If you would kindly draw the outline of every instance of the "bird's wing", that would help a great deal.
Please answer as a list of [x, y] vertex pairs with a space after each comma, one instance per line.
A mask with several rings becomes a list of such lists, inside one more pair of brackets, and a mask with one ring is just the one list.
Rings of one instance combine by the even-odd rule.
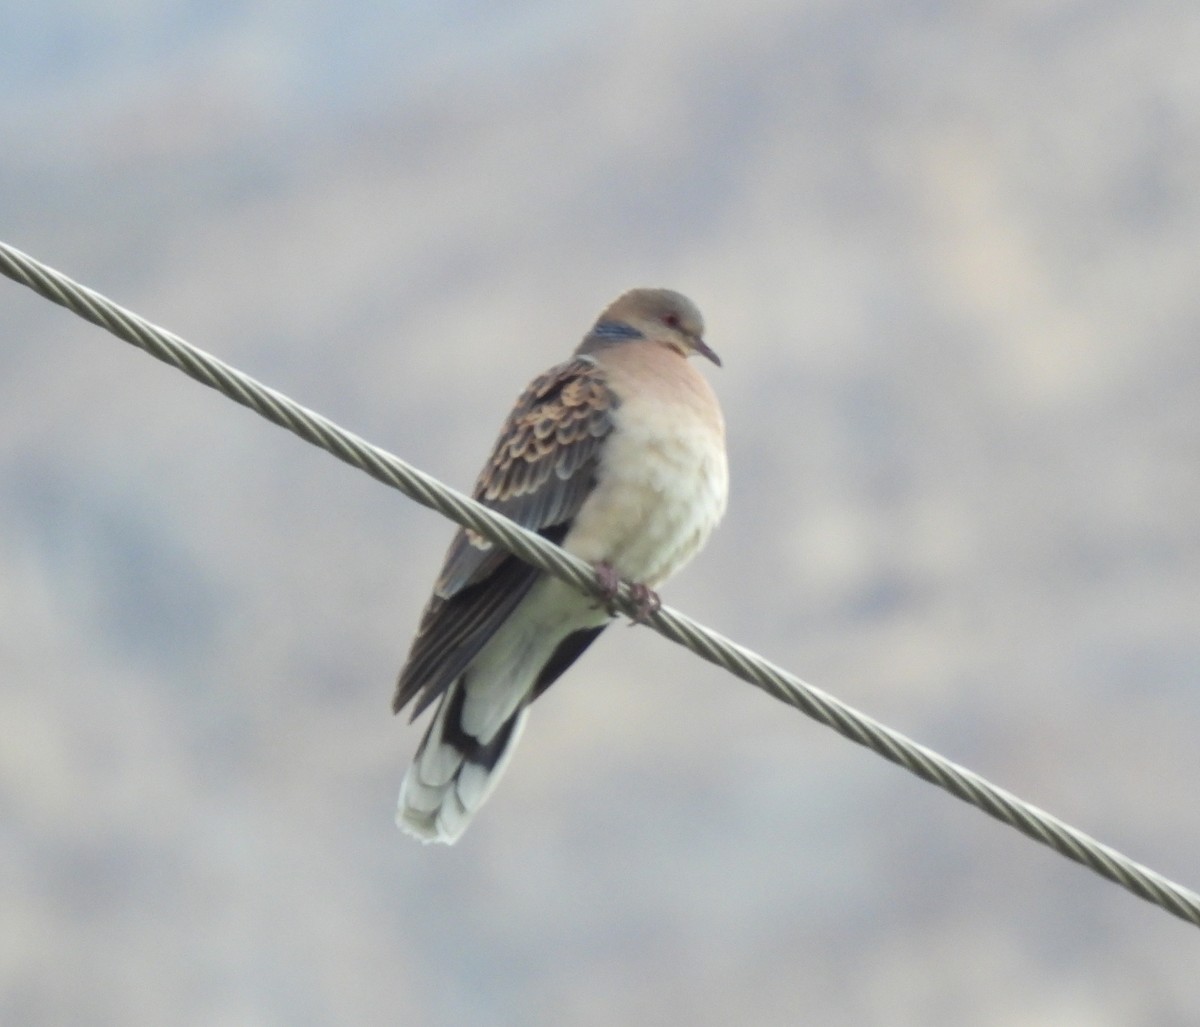
[[[600, 449], [613, 428], [612, 413], [618, 403], [591, 358], [579, 357], [557, 366], [533, 381], [516, 403], [477, 482], [473, 494], [479, 501], [555, 542], [560, 542], [594, 485]], [[540, 572], [469, 530], [460, 530], [453, 540], [433, 594], [423, 614], [409, 657], [401, 672], [393, 705], [396, 713], [417, 696], [412, 716], [416, 717], [457, 678], [523, 598]]]

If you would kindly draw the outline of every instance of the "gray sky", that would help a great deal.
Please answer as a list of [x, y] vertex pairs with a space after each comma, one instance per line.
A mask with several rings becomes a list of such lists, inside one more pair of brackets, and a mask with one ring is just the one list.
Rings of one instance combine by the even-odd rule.
[[[674, 286], [698, 301], [726, 367], [709, 375], [727, 411], [733, 490], [726, 523], [664, 598], [817, 684], [1195, 889], [1200, 826], [1195, 807], [1200, 541], [1200, 304], [1194, 281], [1200, 230], [1200, 14], [1183, 5], [762, 3], [594, 5], [582, 14], [552, 5], [27, 6], [0, 14], [0, 236], [455, 485], [469, 486], [510, 403], [528, 379], [567, 354], [606, 301], [630, 285]], [[391, 825], [396, 789], [420, 732], [388, 716], [391, 686], [450, 532], [446, 523], [10, 282], [0, 284], [0, 822], [0, 1020], [16, 1023], [442, 1024], [759, 1023], [1121, 1027], [1196, 1023], [1196, 932], [645, 632], [614, 628], [540, 703], [502, 786], [456, 849], [422, 849]]]

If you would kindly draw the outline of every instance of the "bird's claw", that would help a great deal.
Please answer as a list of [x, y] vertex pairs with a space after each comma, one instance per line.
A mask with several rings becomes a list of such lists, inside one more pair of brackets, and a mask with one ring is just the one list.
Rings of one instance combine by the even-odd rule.
[[631, 583], [632, 596], [637, 605], [636, 611], [631, 619], [631, 626], [649, 623], [651, 617], [661, 609], [662, 605], [661, 599], [656, 592], [643, 583]]
[[613, 605], [619, 591], [620, 579], [612, 565], [605, 562], [601, 562], [594, 565], [597, 585], [600, 595], [609, 613], [615, 615], [616, 611]]
[[[631, 625], [648, 623], [650, 619], [662, 606], [662, 601], [656, 592], [643, 583], [630, 583], [631, 596], [637, 606], [631, 620]], [[596, 580], [601, 597], [604, 601], [609, 613], [615, 616], [619, 612], [614, 604], [620, 589], [621, 580], [611, 564], [602, 562], [595, 565]]]

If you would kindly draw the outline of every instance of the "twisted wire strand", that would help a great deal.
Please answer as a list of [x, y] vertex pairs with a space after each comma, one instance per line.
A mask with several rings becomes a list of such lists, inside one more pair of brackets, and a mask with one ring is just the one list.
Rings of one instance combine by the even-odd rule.
[[[594, 569], [562, 549], [250, 377], [1, 241], [0, 272], [143, 350], [420, 503], [469, 528], [536, 567], [590, 594], [600, 595]], [[1196, 926], [1200, 926], [1200, 896], [870, 717], [666, 605], [650, 616], [648, 624], [662, 635], [903, 768], [1135, 894]], [[622, 582], [614, 605], [629, 616], [637, 612], [638, 605], [627, 584]]]

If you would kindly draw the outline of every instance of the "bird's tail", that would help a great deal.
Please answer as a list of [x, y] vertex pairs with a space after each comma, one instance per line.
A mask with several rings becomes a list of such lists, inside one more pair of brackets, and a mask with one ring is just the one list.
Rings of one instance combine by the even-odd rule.
[[495, 788], [519, 740], [528, 712], [528, 700], [522, 701], [487, 739], [476, 738], [464, 729], [462, 719], [465, 684], [461, 678], [452, 684], [442, 699], [401, 785], [396, 820], [401, 829], [424, 842], [454, 843]]

